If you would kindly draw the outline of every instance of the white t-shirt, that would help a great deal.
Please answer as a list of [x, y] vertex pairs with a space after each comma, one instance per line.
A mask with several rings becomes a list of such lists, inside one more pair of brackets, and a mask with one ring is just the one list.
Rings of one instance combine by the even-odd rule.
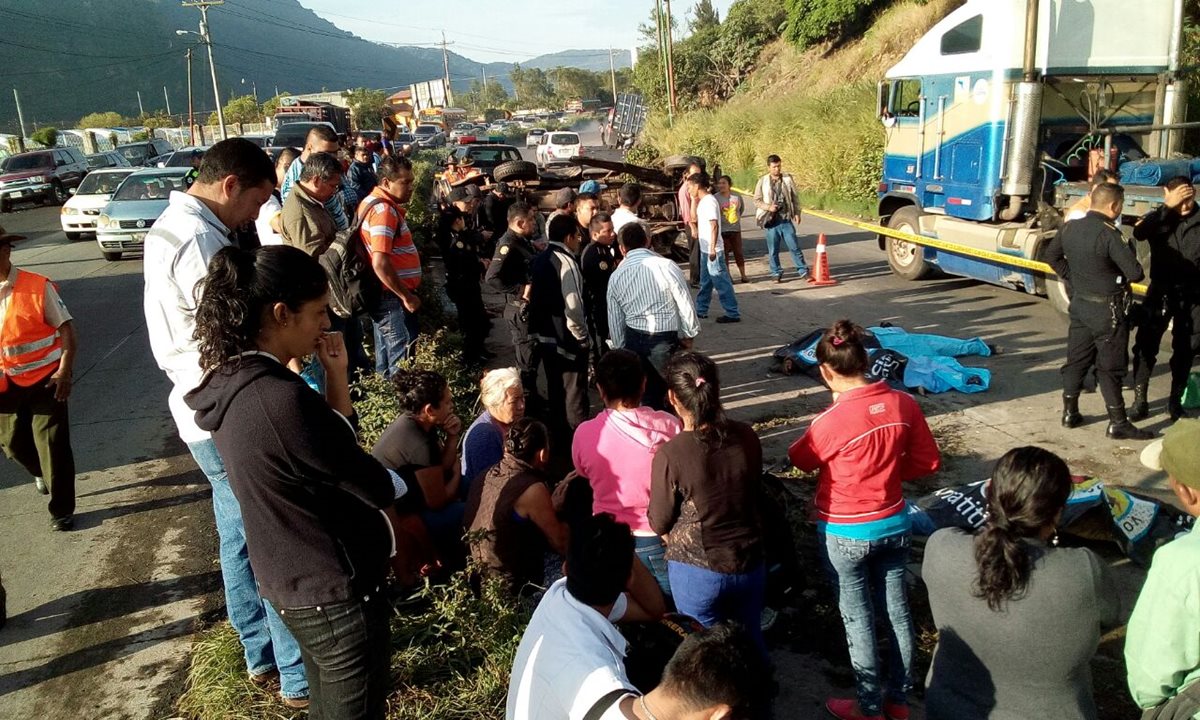
[[[723, 240], [720, 234], [721, 212], [719, 201], [715, 195], [709, 193], [699, 200], [696, 208], [697, 230], [701, 253], [708, 254], [713, 242], [715, 242], [716, 252], [723, 252]], [[713, 224], [715, 220], [717, 230], [714, 238]]]
[[636, 222], [640, 222], [640, 218], [634, 213], [623, 207], [619, 207], [611, 213], [611, 216], [614, 232], [619, 232], [621, 228], [628, 224]]
[[282, 209], [280, 201], [272, 194], [262, 206], [255, 220], [255, 224], [260, 243], [264, 246], [284, 244], [283, 237], [272, 228], [271, 221], [280, 214]]
[[[511, 674], [505, 714], [506, 720], [581, 720], [595, 703], [614, 690], [625, 689], [632, 695], [639, 694], [625, 675], [624, 662], [626, 642], [612, 622], [625, 614], [627, 599], [622, 594], [609, 619], [577, 600], [568, 592], [564, 577], [551, 585], [536, 609], [519, 645]], [[624, 720], [617, 701], [601, 716], [602, 720]]]

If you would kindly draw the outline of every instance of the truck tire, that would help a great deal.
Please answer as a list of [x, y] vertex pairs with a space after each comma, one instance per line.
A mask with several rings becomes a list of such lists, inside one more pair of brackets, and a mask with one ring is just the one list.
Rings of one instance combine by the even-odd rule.
[[[893, 273], [906, 280], [915, 281], [929, 276], [933, 271], [933, 266], [925, 260], [924, 247], [888, 236], [886, 247], [888, 263]], [[895, 211], [887, 223], [889, 228], [913, 234], [919, 234], [919, 213], [915, 207], [908, 206]]]
[[492, 174], [495, 182], [524, 181], [533, 181], [539, 178], [538, 167], [534, 163], [522, 160], [514, 160], [497, 165], [494, 169]]
[[684, 155], [674, 155], [666, 158], [663, 162], [664, 169], [668, 171], [684, 170], [693, 163], [698, 163], [703, 167], [705, 163], [702, 158]]
[[1059, 280], [1055, 277], [1047, 277], [1044, 282], [1047, 297], [1052, 307], [1059, 313], [1063, 315], [1069, 314], [1070, 301], [1067, 295], [1064, 283]]

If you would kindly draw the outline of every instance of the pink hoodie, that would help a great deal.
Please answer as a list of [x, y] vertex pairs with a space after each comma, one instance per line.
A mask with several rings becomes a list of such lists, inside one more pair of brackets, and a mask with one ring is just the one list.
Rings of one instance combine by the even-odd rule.
[[671, 414], [646, 407], [639, 407], [633, 410], [616, 411], [607, 409], [578, 427], [573, 439], [572, 456], [576, 471], [590, 480], [594, 495], [593, 513], [605, 512], [613, 514], [618, 521], [627, 523], [634, 532], [641, 534], [654, 534], [647, 520], [653, 456], [659, 447], [682, 431], [680, 421]]

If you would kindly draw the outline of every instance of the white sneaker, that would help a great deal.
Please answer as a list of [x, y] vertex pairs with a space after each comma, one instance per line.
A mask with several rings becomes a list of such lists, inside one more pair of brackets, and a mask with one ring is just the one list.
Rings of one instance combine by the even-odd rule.
[[34, 483], [36, 488], [39, 493], [45, 495], [49, 494], [49, 491], [42, 477], [34, 477]]

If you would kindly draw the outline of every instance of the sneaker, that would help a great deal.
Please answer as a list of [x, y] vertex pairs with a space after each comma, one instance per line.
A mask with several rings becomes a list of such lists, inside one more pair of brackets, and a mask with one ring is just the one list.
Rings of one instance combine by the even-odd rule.
[[884, 717], [888, 720], [909, 720], [910, 715], [909, 708], [906, 702], [885, 701], [883, 705], [883, 711]]
[[804, 271], [802, 272], [798, 272], [798, 280], [803, 281], [807, 281], [812, 280], [812, 274], [808, 271]]
[[40, 494], [44, 495], [48, 495], [49, 491], [42, 477], [34, 477], [34, 483], [37, 490]]
[[856, 700], [850, 699], [839, 699], [831, 698], [826, 701], [825, 708], [830, 715], [841, 720], [884, 720], [883, 715], [863, 715], [860, 711]]
[[257, 687], [262, 688], [266, 688], [279, 683], [279, 674], [278, 670], [274, 668], [260, 674], [248, 673], [248, 678], [251, 683]]
[[280, 695], [281, 703], [292, 710], [301, 710], [309, 708], [310, 704], [310, 700], [308, 696], [297, 698], [290, 698]]
[[783, 273], [779, 273], [776, 277], [775, 279], [776, 283], [783, 283], [784, 281], [784, 277]]
[[727, 315], [723, 315], [725, 316], [718, 317], [715, 322], [721, 324], [736, 323], [740, 322], [740, 317], [732, 317]]
[[52, 519], [52, 530], [61, 532], [72, 530], [74, 526], [73, 520], [73, 516], [68, 515], [68, 516]]

